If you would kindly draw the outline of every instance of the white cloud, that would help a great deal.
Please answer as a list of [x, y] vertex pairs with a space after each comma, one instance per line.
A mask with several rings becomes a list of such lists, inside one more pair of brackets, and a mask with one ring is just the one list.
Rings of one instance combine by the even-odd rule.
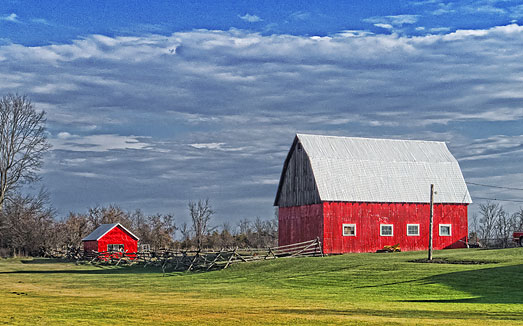
[[47, 19], [39, 18], [34, 18], [30, 20], [32, 21], [31, 22], [44, 25], [50, 26], [53, 25], [46, 20]]
[[246, 13], [246, 14], [242, 16], [238, 15], [239, 18], [247, 22], [251, 23], [260, 22], [264, 20], [262, 19], [256, 15], [252, 15], [248, 13]]
[[59, 132], [56, 138], [51, 138], [51, 142], [53, 146], [53, 150], [62, 150], [88, 152], [102, 152], [112, 150], [145, 149], [149, 147], [150, 144], [140, 141], [136, 136], [123, 136], [111, 134], [87, 135], [88, 136], [73, 135], [67, 132]]
[[218, 150], [222, 149], [222, 146], [226, 144], [224, 143], [202, 143], [198, 144], [196, 143], [194, 144], [190, 144], [190, 146], [195, 148], [198, 149], [207, 149]]
[[438, 33], [447, 32], [451, 29], [448, 27], [437, 27], [433, 28], [430, 28], [429, 31], [433, 33]]
[[413, 24], [417, 22], [419, 17], [418, 15], [394, 15], [390, 16], [377, 16], [364, 19], [362, 21], [377, 24], [388, 24], [394, 26], [400, 27], [406, 24]]
[[290, 16], [291, 19], [295, 20], [299, 20], [303, 21], [309, 19], [311, 15], [309, 12], [297, 11], [298, 12], [293, 12]]
[[393, 29], [393, 26], [389, 24], [381, 23], [378, 23], [374, 24], [374, 26], [386, 29]]
[[510, 14], [508, 15], [512, 18], [522, 18], [523, 16], [523, 5], [516, 5], [518, 6], [511, 7], [509, 8]]
[[0, 17], [0, 21], [1, 20], [10, 22], [19, 23], [21, 22], [18, 20], [18, 16], [14, 13], [8, 14], [10, 15]]
[[[475, 138], [488, 140], [496, 136], [512, 137], [523, 122], [522, 90], [523, 50], [523, 26], [513, 24], [493, 28], [408, 37], [397, 34], [387, 35], [351, 30], [323, 37], [284, 35], [264, 35], [240, 30], [218, 31], [201, 30], [135, 37], [88, 36], [70, 43], [31, 47], [13, 44], [0, 46], [0, 93], [27, 91], [37, 108], [46, 110], [53, 151], [46, 163], [45, 178], [61, 205], [72, 205], [69, 195], [78, 183], [84, 185], [90, 194], [74, 203], [78, 207], [87, 207], [93, 203], [117, 202], [136, 203], [135, 207], [184, 210], [187, 200], [204, 196], [221, 202], [217, 210], [231, 216], [272, 214], [272, 199], [285, 156], [295, 132], [371, 137], [416, 138], [448, 141], [450, 149], [464, 159], [462, 165], [474, 178], [479, 174], [492, 175], [496, 162], [507, 157], [518, 163], [523, 157], [517, 146], [518, 138], [510, 138], [511, 146], [498, 139], [475, 144]], [[230, 198], [261, 198], [260, 203], [243, 212]], [[407, 24], [415, 18], [394, 18], [372, 24]], [[503, 160], [504, 173], [512, 175], [517, 168]]]

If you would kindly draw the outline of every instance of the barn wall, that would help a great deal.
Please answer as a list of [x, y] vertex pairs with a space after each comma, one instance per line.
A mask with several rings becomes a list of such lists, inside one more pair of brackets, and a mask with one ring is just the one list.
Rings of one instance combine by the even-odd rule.
[[280, 246], [316, 239], [318, 236], [322, 240], [323, 230], [323, 204], [314, 204], [312, 205], [290, 207], [280, 207], [278, 215], [279, 224], [278, 233], [278, 242]]
[[137, 252], [137, 240], [136, 240], [126, 232], [119, 227], [115, 227], [101, 238], [98, 241], [98, 251], [107, 251], [107, 244], [124, 244], [124, 251], [129, 253], [133, 253]]
[[[402, 251], [427, 250], [429, 239], [428, 235], [429, 231], [430, 208], [429, 204], [348, 203], [344, 202], [325, 202], [323, 206], [324, 218], [324, 252], [329, 253], [360, 252], [373, 252], [387, 245], [400, 245]], [[433, 244], [434, 249], [454, 248], [465, 247], [465, 243], [468, 233], [467, 204], [434, 204], [434, 213]], [[343, 236], [342, 227], [343, 223], [356, 224], [356, 236]], [[394, 224], [393, 236], [380, 236], [380, 224]], [[407, 224], [419, 224], [420, 236], [407, 236]], [[439, 224], [452, 224], [451, 236], [439, 236]]]
[[309, 159], [305, 151], [299, 142], [294, 146], [292, 147], [290, 159], [288, 160], [279, 195], [278, 204], [279, 207], [288, 207], [314, 204], [318, 204], [321, 202], [317, 188]]
[[83, 241], [84, 252], [94, 251], [98, 251], [98, 246], [97, 241]]

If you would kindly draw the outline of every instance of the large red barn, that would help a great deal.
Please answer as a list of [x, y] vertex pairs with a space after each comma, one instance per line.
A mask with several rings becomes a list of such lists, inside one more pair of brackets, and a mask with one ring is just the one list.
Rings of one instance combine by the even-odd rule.
[[121, 223], [115, 223], [113, 224], [102, 224], [82, 240], [85, 252], [91, 252], [95, 251], [100, 252], [116, 252], [118, 251], [128, 253], [137, 253], [138, 242], [139, 238], [120, 224]]
[[434, 208], [433, 249], [465, 247], [467, 241], [468, 229], [467, 209], [471, 199], [458, 163], [449, 151], [444, 142], [341, 137], [297, 134], [284, 163], [274, 205], [279, 207], [279, 246], [320, 238], [325, 253], [372, 252], [389, 245], [399, 244], [403, 251], [428, 249], [430, 210], [430, 185], [435, 184]]

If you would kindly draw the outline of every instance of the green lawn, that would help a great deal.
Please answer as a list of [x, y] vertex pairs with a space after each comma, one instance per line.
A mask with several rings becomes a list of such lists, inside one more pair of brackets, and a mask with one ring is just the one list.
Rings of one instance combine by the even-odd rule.
[[472, 265], [413, 263], [408, 261], [426, 257], [426, 252], [383, 254], [351, 254], [322, 258], [297, 258], [238, 264], [226, 270], [204, 273], [174, 273], [163, 276], [160, 270], [138, 267], [101, 267], [39, 259], [0, 259], [0, 324], [19, 325], [165, 325], [283, 324], [406, 325], [523, 325], [523, 248], [499, 250], [482, 250], [472, 249], [437, 251], [434, 257], [452, 260], [471, 260], [494, 261], [499, 263]]

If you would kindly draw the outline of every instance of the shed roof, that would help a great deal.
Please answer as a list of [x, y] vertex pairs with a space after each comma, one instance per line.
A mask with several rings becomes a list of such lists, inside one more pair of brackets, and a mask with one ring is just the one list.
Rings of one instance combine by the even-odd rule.
[[[320, 199], [326, 201], [383, 202], [430, 203], [430, 185], [434, 184], [436, 193], [434, 203], [472, 203], [471, 198], [457, 160], [452, 155], [444, 142], [408, 140], [380, 139], [297, 134], [286, 161], [287, 162], [296, 145], [300, 143], [309, 158]], [[276, 199], [277, 204], [285, 173], [285, 164]]]
[[102, 224], [91, 233], [89, 235], [82, 239], [82, 241], [97, 241], [114, 228], [118, 226], [120, 227], [130, 235], [138, 241], [140, 239], [139, 238], [119, 223], [114, 223], [112, 224]]

